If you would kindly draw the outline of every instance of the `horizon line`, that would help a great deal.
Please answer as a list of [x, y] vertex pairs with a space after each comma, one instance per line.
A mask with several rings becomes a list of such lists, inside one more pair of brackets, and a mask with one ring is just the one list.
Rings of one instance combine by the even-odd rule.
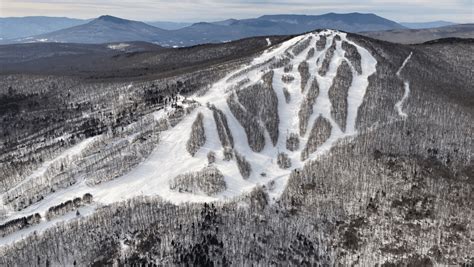
[[263, 14], [263, 15], [240, 18], [231, 17], [213, 20], [196, 20], [190, 21], [182, 20], [184, 21], [172, 20], [139, 20], [127, 18], [120, 16], [105, 14], [96, 17], [84, 18], [65, 16], [32, 15], [22, 16], [0, 16], [0, 19], [21, 18], [41, 17], [46, 18], [61, 18], [81, 20], [87, 21], [88, 20], [93, 20], [99, 18], [103, 16], [109, 16], [127, 20], [135, 21], [148, 22], [160, 22], [183, 23], [190, 23], [209, 22], [213, 22], [233, 19], [238, 20], [257, 18], [264, 16], [273, 15], [285, 15], [308, 16], [319, 16], [331, 14], [344, 15], [352, 14], [375, 15], [380, 17], [386, 19], [399, 23], [421, 23], [444, 22], [458, 24], [470, 24], [474, 22], [458, 22], [447, 20], [442, 19], [422, 21], [400, 21], [391, 19], [381, 16], [376, 13], [372, 12], [367, 13], [354, 11], [354, 12], [339, 13], [337, 12], [331, 12], [316, 14], [292, 13], [279, 13]]

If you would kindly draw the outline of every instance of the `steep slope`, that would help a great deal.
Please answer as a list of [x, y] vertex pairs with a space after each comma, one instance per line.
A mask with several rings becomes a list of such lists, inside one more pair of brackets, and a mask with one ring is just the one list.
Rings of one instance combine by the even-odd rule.
[[108, 15], [102, 16], [86, 24], [64, 29], [49, 33], [32, 37], [36, 40], [51, 42], [87, 43], [105, 43], [125, 41], [157, 41], [169, 39], [169, 32], [141, 22], [122, 19]]
[[[97, 83], [74, 85], [65, 80], [54, 80], [71, 95], [58, 98], [45, 94], [48, 106], [68, 107], [61, 112], [66, 128], [46, 127], [40, 132], [5, 134], [2, 150], [2, 211], [0, 264], [99, 264], [137, 264], [216, 265], [279, 264], [293, 265], [450, 264], [462, 264], [470, 261], [472, 226], [468, 224], [472, 211], [472, 139], [472, 105], [471, 70], [465, 66], [459, 72], [455, 60], [461, 53], [472, 59], [472, 43], [452, 45], [448, 43], [414, 46], [402, 46], [331, 30], [323, 30], [282, 40], [272, 45], [270, 38], [266, 50], [240, 60], [212, 65], [208, 69], [176, 75], [148, 82]], [[36, 98], [35, 94], [18, 94], [34, 81], [35, 88], [56, 93], [48, 78], [7, 76], [3, 80], [6, 99]], [[218, 53], [219, 47], [208, 46], [197, 53]], [[63, 142], [57, 150], [47, 149]], [[222, 49], [235, 44], [221, 44]], [[72, 116], [76, 109], [81, 117]], [[67, 244], [57, 248], [58, 241]], [[47, 140], [35, 139], [37, 134]]]

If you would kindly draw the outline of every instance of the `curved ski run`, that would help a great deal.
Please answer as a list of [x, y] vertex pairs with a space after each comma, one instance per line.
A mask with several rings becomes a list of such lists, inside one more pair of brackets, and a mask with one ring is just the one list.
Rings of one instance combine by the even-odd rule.
[[[93, 194], [94, 204], [80, 210], [82, 216], [92, 213], [94, 207], [128, 199], [140, 195], [159, 196], [174, 203], [212, 201], [229, 199], [250, 191], [257, 185], [265, 185], [271, 198], [276, 200], [283, 191], [292, 170], [303, 167], [305, 163], [327, 152], [339, 139], [356, 134], [357, 115], [369, 83], [368, 77], [376, 71], [376, 60], [366, 49], [349, 40], [344, 33], [328, 30], [296, 37], [268, 49], [248, 65], [229, 74], [210, 88], [205, 95], [194, 98], [199, 104], [194, 110], [175, 126], [161, 133], [159, 144], [147, 159], [128, 173], [111, 181], [93, 185], [81, 182], [51, 194], [42, 200], [17, 212], [9, 211], [8, 220], [35, 213], [45, 214], [48, 208], [86, 193]], [[212, 165], [215, 173], [223, 174], [225, 185], [224, 190], [207, 190], [218, 193], [209, 196], [201, 190], [203, 186], [213, 186], [200, 183], [196, 177], [189, 178], [194, 182], [183, 191], [169, 189], [172, 179], [186, 173], [201, 173], [207, 165]], [[6, 244], [33, 231], [38, 231], [48, 227], [56, 221], [72, 219], [75, 215], [68, 215], [48, 222], [43, 222], [1, 239], [1, 244]], [[166, 112], [154, 114], [156, 120], [166, 118]], [[193, 154], [187, 153], [191, 145]], [[194, 136], [195, 140], [190, 140], [190, 136]], [[199, 113], [199, 121], [195, 122]]]
[[[403, 104], [406, 100], [409, 95], [410, 90], [409, 83], [409, 82], [405, 80], [404, 83], [404, 93], [400, 101], [398, 101], [395, 105], [395, 107], [398, 113], [402, 118], [406, 118], [407, 116], [407, 114], [402, 110]], [[407, 58], [404, 61], [402, 65], [397, 72], [396, 74], [401, 80], [401, 72], [410, 59], [412, 55], [412, 51]]]

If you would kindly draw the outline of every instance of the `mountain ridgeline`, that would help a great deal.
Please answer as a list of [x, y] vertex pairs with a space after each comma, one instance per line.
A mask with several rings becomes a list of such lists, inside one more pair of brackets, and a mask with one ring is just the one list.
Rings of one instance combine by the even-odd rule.
[[361, 32], [360, 34], [373, 38], [377, 39], [391, 42], [395, 43], [408, 44], [414, 44], [427, 42], [436, 40], [440, 39], [451, 38], [474, 39], [474, 24], [461, 24], [445, 26], [434, 28], [410, 29], [398, 29], [383, 31]]
[[316, 29], [331, 28], [350, 32], [373, 31], [378, 31], [394, 29], [402, 29], [406, 27], [373, 14], [350, 13], [346, 14], [329, 13], [322, 15], [268, 15], [253, 19], [229, 20], [211, 23], [205, 22], [198, 23], [182, 28], [171, 30], [166, 30], [149, 25], [142, 22], [128, 20], [106, 15], [81, 25], [52, 32], [15, 40], [10, 42], [57, 42], [80, 43], [102, 43], [126, 41], [145, 41], [167, 46], [187, 46], [206, 43], [222, 42], [257, 36], [301, 34]]
[[355, 33], [361, 33], [373, 38], [399, 43], [420, 43], [441, 38], [474, 38], [474, 24], [458, 24], [443, 22], [400, 24], [373, 14], [351, 13], [343, 14], [329, 13], [321, 15], [266, 15], [256, 18], [238, 20], [234, 19], [213, 22], [185, 23], [159, 22], [143, 22], [128, 20], [106, 15], [93, 20], [82, 20], [63, 18], [36, 17], [14, 18], [0, 18], [0, 26], [4, 26], [5, 32], [0, 33], [0, 44], [49, 42], [97, 44], [119, 42], [144, 41], [167, 47], [182, 47], [208, 43], [219, 43], [251, 37], [278, 35], [297, 35], [317, 29], [333, 29]]
[[[81, 51], [75, 46], [61, 48], [64, 53], [47, 57], [52, 62], [65, 62], [61, 71], [53, 68], [37, 71], [43, 58], [33, 55], [30, 61], [22, 61], [20, 52], [12, 53], [24, 45], [7, 46], [9, 56], [0, 72], [0, 165], [0, 265], [206, 265], [309, 265], [352, 265], [419, 266], [472, 264], [472, 208], [474, 204], [472, 148], [474, 93], [472, 89], [474, 43], [470, 40], [445, 40], [412, 46], [395, 44], [334, 30], [318, 30], [299, 35], [254, 37], [231, 42], [176, 49], [159, 48], [148, 50], [137, 42], [131, 51], [113, 48], [114, 53], [102, 52], [103, 45], [92, 45]], [[302, 23], [308, 18], [272, 16], [261, 19], [269, 23]], [[73, 68], [82, 58], [96, 58], [97, 71], [87, 64]], [[107, 17], [100, 24], [134, 25]], [[215, 24], [223, 27], [241, 22], [226, 21]], [[87, 27], [100, 27], [94, 21]], [[39, 49], [48, 44], [34, 44]], [[64, 55], [69, 50], [79, 54]]]

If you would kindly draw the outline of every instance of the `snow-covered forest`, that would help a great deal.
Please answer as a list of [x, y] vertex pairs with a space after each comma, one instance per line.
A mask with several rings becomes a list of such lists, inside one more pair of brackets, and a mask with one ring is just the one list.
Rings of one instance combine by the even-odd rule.
[[[419, 266], [472, 264], [474, 210], [472, 144], [474, 108], [472, 84], [474, 47], [472, 42], [442, 42], [409, 46], [389, 43], [333, 30], [323, 30], [290, 37], [253, 38], [222, 44], [185, 48], [148, 56], [147, 70], [186, 60], [190, 65], [177, 66], [159, 76], [89, 77], [74, 75], [19, 73], [0, 73], [0, 265], [137, 265], [354, 265]], [[249, 47], [249, 52], [238, 57], [242, 46]]]

